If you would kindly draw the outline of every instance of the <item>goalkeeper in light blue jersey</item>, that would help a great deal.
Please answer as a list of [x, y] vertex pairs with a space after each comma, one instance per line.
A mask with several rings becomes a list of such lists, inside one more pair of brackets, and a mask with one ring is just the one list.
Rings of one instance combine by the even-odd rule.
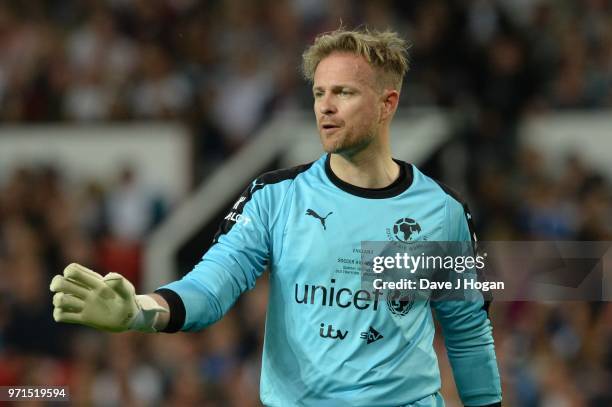
[[135, 295], [132, 284], [114, 272], [104, 277], [74, 263], [52, 281], [56, 321], [79, 323], [110, 331], [137, 330], [151, 332], [199, 331], [223, 317], [241, 294], [252, 288], [266, 269], [271, 275], [261, 375], [261, 400], [267, 406], [443, 406], [439, 368], [433, 347], [434, 327], [432, 308], [441, 324], [459, 395], [466, 406], [501, 406], [501, 390], [491, 325], [482, 296], [470, 301], [418, 301], [405, 308], [386, 299], [382, 291], [363, 289], [360, 273], [347, 272], [346, 264], [360, 262], [362, 241], [388, 241], [390, 228], [403, 221], [403, 240], [468, 241], [474, 239], [468, 208], [452, 191], [431, 179], [410, 164], [392, 158], [388, 129], [398, 104], [403, 77], [408, 68], [406, 45], [395, 33], [339, 30], [319, 36], [303, 55], [304, 74], [313, 84], [314, 108], [321, 142], [326, 153], [313, 163], [261, 175], [247, 187], [222, 224], [211, 247], [190, 273], [148, 295]]

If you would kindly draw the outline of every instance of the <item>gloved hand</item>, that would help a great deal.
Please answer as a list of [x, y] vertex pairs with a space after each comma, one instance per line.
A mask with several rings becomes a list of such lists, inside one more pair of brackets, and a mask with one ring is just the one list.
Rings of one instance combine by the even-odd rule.
[[53, 297], [54, 310], [53, 315], [56, 322], [75, 323], [86, 325], [98, 329], [113, 332], [120, 332], [128, 330], [136, 330], [144, 332], [155, 332], [155, 323], [159, 312], [169, 312], [148, 295], [136, 295], [134, 287], [129, 281], [119, 274], [115, 273], [110, 273], [103, 277], [99, 274], [76, 263], [72, 263], [65, 268], [63, 275], [56, 275], [51, 282], [50, 290], [56, 293]]

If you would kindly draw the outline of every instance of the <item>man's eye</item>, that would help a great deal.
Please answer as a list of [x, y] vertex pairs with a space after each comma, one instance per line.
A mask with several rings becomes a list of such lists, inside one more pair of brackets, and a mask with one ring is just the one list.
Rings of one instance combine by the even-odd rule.
[[352, 94], [352, 92], [347, 90], [342, 90], [340, 93], [340, 95], [347, 96]]
[[315, 92], [314, 95], [315, 98], [321, 97], [323, 94], [322, 92]]

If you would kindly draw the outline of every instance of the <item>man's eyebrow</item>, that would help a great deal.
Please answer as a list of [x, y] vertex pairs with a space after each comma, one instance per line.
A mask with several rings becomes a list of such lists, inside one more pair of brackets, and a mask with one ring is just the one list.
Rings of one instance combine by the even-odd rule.
[[[354, 85], [346, 84], [335, 84], [330, 86], [331, 89], [348, 88], [355, 88], [355, 86]], [[312, 90], [314, 91], [318, 90], [322, 90], [325, 88], [322, 86], [313, 86]]]

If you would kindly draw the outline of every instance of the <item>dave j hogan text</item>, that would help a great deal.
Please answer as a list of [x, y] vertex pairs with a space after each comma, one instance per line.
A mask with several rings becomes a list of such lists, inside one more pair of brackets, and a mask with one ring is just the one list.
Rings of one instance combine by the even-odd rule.
[[450, 281], [433, 281], [426, 278], [420, 278], [417, 280], [403, 278], [397, 281], [385, 281], [382, 279], [375, 279], [373, 282], [373, 287], [378, 290], [383, 290], [387, 289], [394, 290], [440, 290], [444, 289], [453, 290], [478, 290], [482, 291], [499, 290], [504, 290], [504, 282], [480, 281], [473, 279], [459, 279], [453, 283]]

